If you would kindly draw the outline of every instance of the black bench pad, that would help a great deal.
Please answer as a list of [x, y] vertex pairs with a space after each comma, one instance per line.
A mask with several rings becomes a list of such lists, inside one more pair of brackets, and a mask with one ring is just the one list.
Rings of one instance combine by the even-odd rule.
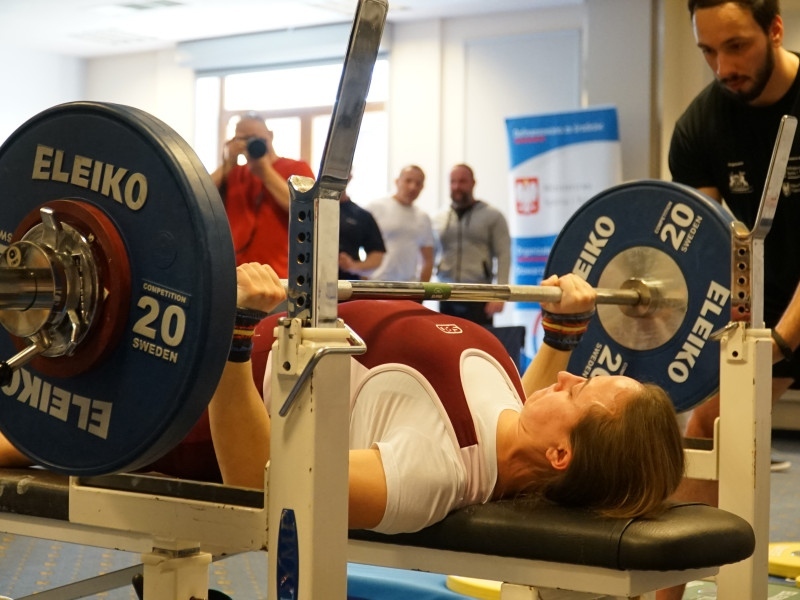
[[737, 562], [751, 556], [755, 546], [754, 532], [747, 521], [726, 511], [700, 504], [675, 504], [659, 517], [652, 519], [616, 519], [600, 517], [587, 511], [566, 508], [529, 500], [506, 500], [462, 509], [453, 513], [441, 522], [413, 534], [383, 535], [368, 531], [350, 531], [350, 538], [361, 540], [453, 551], [608, 568], [618, 570], [645, 570], [664, 571], [706, 568]]
[[0, 469], [0, 512], [62, 520], [68, 520], [69, 512], [69, 484], [68, 477], [42, 469], [32, 468], [30, 469]]
[[[726, 511], [700, 504], [675, 504], [655, 519], [615, 519], [601, 517], [587, 511], [566, 508], [524, 499], [517, 499], [472, 506], [456, 511], [439, 523], [413, 534], [384, 535], [358, 529], [349, 532], [352, 539], [460, 552], [599, 567], [620, 570], [645, 570], [666, 571], [705, 568], [734, 563], [749, 557], [756, 546], [752, 527], [743, 519]], [[33, 467], [29, 469], [0, 469], [0, 512], [63, 520], [68, 520], [68, 477]], [[133, 474], [96, 477], [81, 480], [83, 484], [119, 490], [254, 507], [263, 506], [263, 492], [191, 481]]]

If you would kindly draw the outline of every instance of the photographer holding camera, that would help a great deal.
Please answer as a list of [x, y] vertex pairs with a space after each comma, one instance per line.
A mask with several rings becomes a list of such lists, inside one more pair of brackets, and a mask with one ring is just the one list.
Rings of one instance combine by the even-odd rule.
[[[222, 165], [212, 174], [212, 179], [219, 190], [226, 209], [235, 247], [237, 265], [250, 262], [269, 264], [282, 279], [288, 276], [288, 246], [289, 192], [287, 181], [291, 175], [314, 177], [314, 173], [306, 162], [282, 157], [276, 153], [273, 144], [273, 133], [259, 114], [250, 112], [241, 116], [236, 126], [234, 137], [224, 144]], [[238, 165], [239, 155], [246, 157], [246, 164]]]

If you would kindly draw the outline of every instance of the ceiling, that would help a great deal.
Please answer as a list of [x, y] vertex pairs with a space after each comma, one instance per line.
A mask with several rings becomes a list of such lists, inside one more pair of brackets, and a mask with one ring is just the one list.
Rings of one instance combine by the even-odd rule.
[[[176, 42], [247, 33], [352, 21], [357, 0], [0, 0], [0, 45], [81, 57], [93, 57], [153, 50], [173, 46]], [[502, 12], [580, 3], [584, 0], [390, 0], [388, 22], [475, 15], [488, 12]]]

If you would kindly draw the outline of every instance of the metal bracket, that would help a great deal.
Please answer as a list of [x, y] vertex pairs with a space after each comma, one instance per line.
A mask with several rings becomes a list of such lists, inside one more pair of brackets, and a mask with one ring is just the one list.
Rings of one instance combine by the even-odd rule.
[[[743, 223], [736, 221], [732, 224], [732, 268], [731, 317], [733, 321], [745, 321], [755, 328], [763, 327], [763, 242], [771, 227], [781, 192], [797, 126], [797, 118], [787, 115], [781, 120], [756, 220], [752, 230], [748, 231]], [[760, 294], [754, 295], [753, 290], [758, 290]]]
[[[346, 354], [350, 355], [363, 354], [367, 350], [366, 343], [351, 328], [343, 324], [343, 328], [349, 333], [346, 339], [350, 346], [325, 346], [317, 348], [303, 368], [293, 387], [279, 410], [279, 415], [285, 418], [306, 382], [310, 377], [319, 361], [324, 357], [330, 354]], [[290, 328], [293, 321], [289, 319], [281, 319], [279, 323], [281, 327]], [[278, 345], [283, 347], [289, 344], [283, 342]], [[294, 341], [302, 343], [302, 339]], [[289, 333], [290, 338], [293, 333]], [[303, 329], [307, 332], [308, 328]]]
[[290, 317], [301, 319], [312, 327], [332, 327], [336, 324], [338, 303], [337, 292], [338, 279], [339, 199], [348, 182], [354, 153], [388, 8], [387, 0], [362, 0], [359, 4], [355, 17], [336, 101], [334, 107], [317, 181], [311, 185], [309, 180], [290, 180], [289, 269], [288, 312]]

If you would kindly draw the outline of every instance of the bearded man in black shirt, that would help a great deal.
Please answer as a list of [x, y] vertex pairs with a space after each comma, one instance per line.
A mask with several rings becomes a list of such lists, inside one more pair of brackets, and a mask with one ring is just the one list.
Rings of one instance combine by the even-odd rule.
[[[674, 181], [694, 187], [718, 201], [724, 201], [737, 219], [752, 229], [756, 218], [780, 121], [788, 113], [798, 117], [800, 101], [799, 56], [782, 47], [784, 31], [778, 0], [688, 0], [696, 42], [716, 78], [692, 102], [676, 124], [669, 151], [669, 165]], [[764, 324], [773, 330], [773, 401], [777, 400], [795, 380], [800, 382], [800, 294], [797, 290], [800, 279], [800, 144], [795, 140], [773, 224], [764, 244]], [[719, 414], [719, 399], [715, 398], [695, 408], [685, 429], [687, 437], [713, 437], [713, 422]], [[716, 482], [685, 480], [680, 491], [681, 498], [717, 504]], [[683, 588], [672, 588], [657, 593], [658, 600], [680, 599], [683, 594]]]

